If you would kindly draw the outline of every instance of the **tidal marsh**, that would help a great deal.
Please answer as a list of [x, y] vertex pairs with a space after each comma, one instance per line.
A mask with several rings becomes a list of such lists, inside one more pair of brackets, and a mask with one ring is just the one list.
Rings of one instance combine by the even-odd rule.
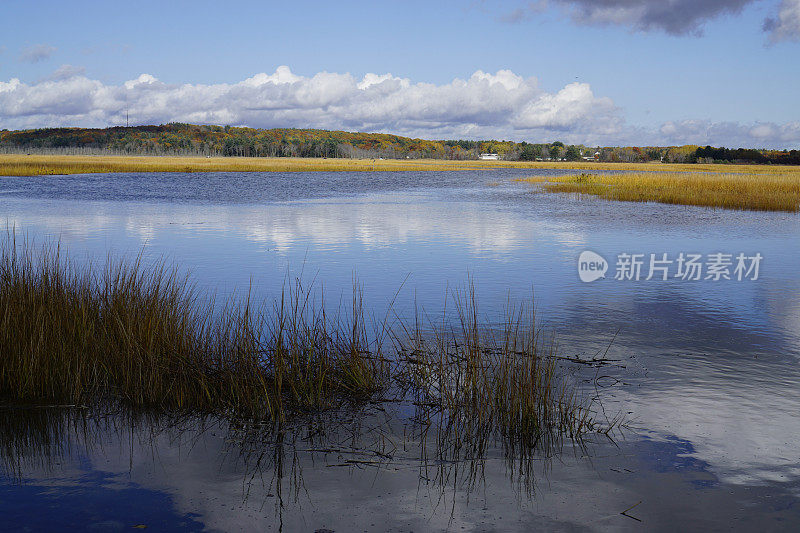
[[45, 402], [78, 405], [110, 404], [167, 411], [205, 413], [281, 422], [299, 414], [322, 411], [367, 401], [404, 401], [411, 398], [427, 407], [429, 415], [465, 431], [495, 432], [516, 444], [533, 446], [548, 434], [568, 435], [575, 438], [602, 425], [593, 419], [592, 404], [582, 399], [574, 384], [559, 372], [552, 352], [540, 345], [533, 314], [511, 308], [499, 334], [481, 325], [473, 292], [455, 293], [455, 310], [461, 326], [397, 322], [366, 320], [357, 283], [349, 304], [330, 310], [300, 281], [288, 284], [274, 303], [255, 305], [249, 297], [219, 306], [199, 296], [186, 278], [163, 265], [145, 267], [139, 262], [108, 261], [103, 268], [75, 265], [58, 246], [44, 246], [37, 253], [28, 241], [18, 241], [12, 232], [0, 252], [0, 396], [14, 403]]
[[542, 184], [543, 189], [549, 192], [587, 194], [609, 200], [636, 202], [652, 202], [745, 210], [797, 212], [800, 208], [800, 171], [788, 169], [770, 169], [771, 173], [661, 172], [647, 173], [637, 172], [614, 174], [593, 174], [585, 173], [554, 177], [533, 177], [516, 179], [519, 181]]
[[[320, 407], [299, 408], [287, 393], [285, 422], [221, 413], [183, 413], [161, 407], [114, 409], [90, 397], [84, 404], [98, 408], [59, 407], [72, 402], [4, 402], [0, 426], [7, 443], [3, 517], [10, 524], [26, 524], [24, 513], [57, 516], [54, 527], [86, 528], [90, 512], [105, 520], [133, 502], [125, 490], [108, 499], [82, 489], [95, 481], [104, 492], [121, 481], [160, 490], [185, 503], [178, 513], [200, 513], [207, 529], [277, 529], [279, 511], [286, 520], [283, 530], [371, 530], [384, 522], [398, 530], [457, 529], [466, 524], [511, 525], [519, 518], [533, 524], [618, 528], [637, 525], [620, 512], [645, 499], [631, 513], [654, 529], [676, 527], [675, 509], [689, 517], [678, 526], [696, 524], [699, 508], [707, 528], [724, 527], [735, 516], [778, 528], [798, 521], [790, 505], [777, 514], [769, 501], [795, 502], [797, 445], [800, 374], [796, 313], [800, 219], [796, 214], [672, 207], [653, 203], [615, 203], [560, 194], [525, 194], [530, 185], [509, 180], [546, 172], [494, 170], [458, 173], [246, 174], [144, 174], [2, 179], [4, 215], [39, 241], [58, 234], [76, 262], [93, 257], [100, 277], [107, 253], [134, 258], [145, 242], [143, 265], [161, 257], [192, 272], [198, 304], [215, 292], [245, 296], [252, 278], [251, 307], [273, 313], [288, 271], [316, 277], [303, 291], [324, 289], [329, 319], [351, 313], [352, 272], [363, 286], [366, 331], [370, 337], [409, 271], [412, 275], [391, 307], [402, 319], [389, 319], [392, 335], [380, 344], [393, 380], [364, 400], [331, 394]], [[619, 329], [605, 364], [593, 366], [556, 359], [553, 375], [605, 431], [605, 417], [624, 412], [627, 427], [610, 442], [602, 433], [587, 431], [576, 446], [565, 432], [544, 430], [516, 440], [496, 406], [524, 403], [493, 392], [518, 375], [499, 371], [508, 358], [534, 363], [518, 354], [502, 355], [510, 307], [506, 296], [528, 305], [533, 284], [539, 333], [526, 317], [523, 330], [537, 333], [538, 370], [554, 356], [591, 361]], [[586, 247], [612, 260], [616, 252], [762, 253], [766, 264], [761, 281], [623, 282], [610, 279], [582, 284], [576, 272], [577, 255]], [[460, 289], [461, 303], [471, 300], [466, 273], [474, 274], [478, 312], [474, 320], [484, 356], [468, 346], [451, 287]], [[54, 496], [23, 508], [33, 489]], [[126, 418], [127, 413], [161, 415], [154, 421]], [[148, 500], [134, 511], [172, 506]], [[459, 385], [490, 382], [493, 390]], [[475, 402], [485, 402], [482, 414], [471, 414]], [[523, 484], [537, 480], [533, 496]], [[549, 332], [557, 332], [558, 346], [551, 344]], [[453, 369], [438, 380], [440, 367]], [[227, 298], [217, 297], [220, 312]]]
[[699, 172], [765, 174], [795, 174], [800, 171], [799, 167], [779, 166], [706, 164], [629, 163], [577, 162], [546, 162], [421, 159], [379, 159], [260, 157], [199, 157], [177, 156], [112, 156], [17, 154], [0, 154], [0, 176], [19, 176], [133, 172], [280, 172], [343, 171], [442, 171], [508, 169], [572, 169], [584, 171], [599, 170], [611, 170], [645, 172]]

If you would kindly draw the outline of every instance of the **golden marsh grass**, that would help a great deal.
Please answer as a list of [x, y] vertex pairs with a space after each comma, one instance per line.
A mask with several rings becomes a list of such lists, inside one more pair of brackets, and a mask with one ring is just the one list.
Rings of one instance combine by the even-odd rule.
[[788, 167], [747, 165], [634, 163], [564, 162], [481, 161], [456, 161], [436, 159], [356, 159], [209, 157], [151, 156], [82, 156], [0, 154], [0, 176], [14, 176], [130, 172], [296, 172], [323, 171], [433, 171], [480, 170], [510, 168], [531, 169], [573, 169], [582, 171], [601, 170], [615, 170], [645, 172], [676, 172], [693, 171], [697, 172], [785, 174], [800, 171], [800, 167]]
[[800, 170], [796, 167], [771, 168], [769, 172], [736, 174], [730, 173], [667, 172], [646, 173], [636, 172], [616, 174], [593, 174], [585, 173], [555, 177], [538, 177], [524, 178], [517, 180], [541, 184], [546, 191], [553, 192], [587, 194], [610, 200], [638, 202], [651, 202], [745, 210], [798, 212], [800, 208]]
[[320, 171], [403, 171], [452, 170], [486, 167], [479, 162], [471, 161], [415, 160], [316, 158], [183, 157], [163, 156], [156, 157], [140, 156], [100, 156], [0, 155], [0, 175], [13, 176], [63, 174], [128, 172], [297, 172]]

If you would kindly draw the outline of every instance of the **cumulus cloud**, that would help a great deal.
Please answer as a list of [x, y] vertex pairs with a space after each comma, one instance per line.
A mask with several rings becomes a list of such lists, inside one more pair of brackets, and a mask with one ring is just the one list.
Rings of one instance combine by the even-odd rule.
[[20, 61], [32, 63], [37, 63], [49, 59], [56, 50], [56, 48], [46, 44], [37, 44], [24, 48], [20, 55]]
[[763, 30], [769, 34], [770, 41], [774, 43], [784, 41], [800, 41], [800, 0], [782, 0], [777, 16], [773, 18], [768, 18], [764, 21]]
[[9, 129], [66, 126], [101, 127], [126, 124], [126, 112], [134, 124], [156, 124], [176, 121], [190, 123], [244, 125], [254, 127], [304, 127], [390, 133], [432, 139], [452, 138], [525, 140], [534, 142], [555, 140], [590, 145], [656, 145], [687, 144], [787, 148], [800, 147], [800, 122], [747, 124], [685, 120], [665, 122], [660, 128], [648, 129], [625, 124], [621, 111], [610, 98], [595, 95], [589, 84], [574, 82], [552, 93], [541, 89], [535, 78], [524, 78], [507, 69], [492, 73], [477, 71], [468, 78], [441, 84], [417, 82], [390, 74], [367, 74], [359, 79], [349, 74], [323, 72], [310, 76], [299, 76], [283, 65], [271, 73], [260, 73], [234, 84], [168, 84], [147, 73], [116, 86], [86, 77], [82, 68], [64, 64], [48, 77], [30, 85], [15, 78], [0, 82], [0, 124]]
[[234, 84], [168, 84], [147, 73], [119, 85], [109, 85], [88, 78], [79, 69], [65, 65], [48, 78], [37, 83], [27, 84], [15, 79], [0, 83], [0, 121], [9, 128], [18, 128], [67, 125], [98, 126], [124, 124], [126, 110], [135, 123], [163, 123], [172, 121], [243, 125], [258, 127], [310, 127], [396, 133], [429, 138], [456, 137], [548, 138], [556, 135], [566, 141], [579, 142], [600, 141], [599, 137], [619, 130], [623, 124], [619, 111], [610, 99], [595, 96], [587, 83], [571, 83], [553, 94], [540, 89], [535, 78], [523, 78], [508, 70], [489, 73], [478, 71], [468, 78], [438, 85], [418, 82], [388, 74], [368, 74], [359, 80], [349, 74], [322, 72], [309, 77], [296, 75], [287, 66], [280, 66], [273, 74], [261, 73]]

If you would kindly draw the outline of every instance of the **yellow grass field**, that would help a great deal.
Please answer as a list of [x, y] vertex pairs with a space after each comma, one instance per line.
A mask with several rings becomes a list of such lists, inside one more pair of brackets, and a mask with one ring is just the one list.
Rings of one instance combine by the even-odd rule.
[[714, 165], [639, 163], [551, 162], [485, 161], [455, 161], [432, 159], [407, 160], [290, 158], [189, 157], [167, 156], [112, 156], [8, 155], [0, 154], [0, 175], [7, 176], [125, 172], [209, 172], [213, 171], [256, 172], [278, 171], [282, 172], [323, 171], [437, 171], [506, 168], [598, 170], [615, 170], [645, 172], [661, 171], [678, 172], [700, 172], [782, 174], [788, 171], [799, 172], [800, 167], [773, 167], [750, 165]]
[[799, 212], [800, 208], [800, 167], [754, 167], [761, 172], [756, 173], [752, 166], [744, 173], [730, 173], [731, 169], [739, 171], [741, 167], [726, 167], [727, 173], [719, 172], [702, 173], [698, 172], [632, 172], [621, 174], [589, 174], [585, 173], [550, 178], [538, 176], [516, 180], [538, 183], [547, 191], [552, 192], [586, 194], [617, 201], [654, 202], [732, 209], [749, 210]]

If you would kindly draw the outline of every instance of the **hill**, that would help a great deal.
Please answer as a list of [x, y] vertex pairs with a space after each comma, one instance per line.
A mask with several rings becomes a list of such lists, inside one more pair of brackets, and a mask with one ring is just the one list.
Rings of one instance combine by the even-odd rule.
[[97, 129], [77, 128], [49, 128], [14, 131], [0, 130], [0, 152], [11, 153], [29, 152], [65, 154], [152, 155], [204, 155], [211, 156], [359, 158], [475, 160], [483, 153], [498, 153], [502, 159], [530, 161], [539, 160], [559, 160], [576, 161], [584, 159], [613, 162], [636, 162], [659, 161], [681, 163], [710, 162], [800, 164], [800, 151], [713, 148], [709, 146], [645, 147], [588, 147], [581, 145], [566, 145], [560, 142], [535, 143], [488, 140], [428, 140], [388, 134], [284, 128], [271, 129], [171, 123], [169, 124]]

